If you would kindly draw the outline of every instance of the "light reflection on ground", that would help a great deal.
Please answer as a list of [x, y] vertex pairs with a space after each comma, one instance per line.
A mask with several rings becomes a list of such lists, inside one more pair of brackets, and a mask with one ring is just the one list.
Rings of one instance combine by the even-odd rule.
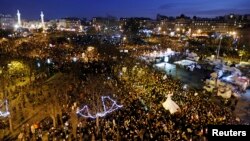
[[199, 89], [200, 88], [203, 86], [203, 80], [206, 76], [206, 73], [202, 73], [201, 70], [197, 69], [196, 69], [193, 71], [189, 71], [182, 67], [174, 65], [176, 64], [164, 63], [159, 63], [155, 65], [157, 66], [156, 67], [160, 69], [165, 71], [168, 74], [172, 76], [181, 80], [184, 84], [188, 84], [188, 85]]

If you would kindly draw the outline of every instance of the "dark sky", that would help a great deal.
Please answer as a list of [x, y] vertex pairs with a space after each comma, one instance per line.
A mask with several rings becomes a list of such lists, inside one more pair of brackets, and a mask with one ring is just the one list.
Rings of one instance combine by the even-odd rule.
[[133, 17], [137, 16], [155, 18], [157, 13], [169, 16], [175, 16], [179, 15], [183, 13], [186, 15], [191, 16], [195, 15], [205, 17], [211, 17], [233, 13], [241, 14], [250, 13], [250, 0], [0, 0], [0, 13], [8, 13], [14, 15], [16, 14], [16, 10], [19, 9], [22, 15], [22, 18], [31, 19], [38, 19], [40, 14], [40, 10], [44, 11], [45, 17], [47, 19], [49, 19], [74, 16], [79, 17], [83, 17], [90, 18], [94, 16], [105, 16], [110, 15], [118, 17]]

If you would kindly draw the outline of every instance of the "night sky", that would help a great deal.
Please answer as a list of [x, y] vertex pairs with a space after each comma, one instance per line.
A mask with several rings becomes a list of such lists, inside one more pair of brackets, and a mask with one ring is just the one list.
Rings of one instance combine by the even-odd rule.
[[44, 13], [46, 19], [49, 19], [65, 17], [81, 17], [90, 18], [96, 16], [104, 16], [127, 17], [146, 17], [155, 18], [157, 13], [169, 16], [176, 16], [182, 14], [182, 13], [188, 16], [192, 16], [211, 17], [232, 13], [241, 14], [250, 14], [250, 0], [0, 0], [0, 13], [6, 13], [14, 15], [16, 14], [16, 10], [19, 9], [22, 15], [22, 18], [29, 19], [38, 19], [40, 14], [41, 9]]

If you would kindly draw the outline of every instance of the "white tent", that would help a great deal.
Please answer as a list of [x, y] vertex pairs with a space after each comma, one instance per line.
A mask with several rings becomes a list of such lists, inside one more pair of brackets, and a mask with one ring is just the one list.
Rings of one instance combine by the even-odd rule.
[[232, 90], [228, 87], [219, 87], [219, 89], [217, 93], [217, 95], [222, 97], [226, 99], [230, 98], [232, 94]]
[[187, 60], [179, 60], [181, 61], [177, 61], [173, 63], [176, 64], [183, 66], [188, 66], [192, 65], [197, 64], [195, 61]]
[[167, 100], [162, 104], [165, 109], [170, 111], [171, 115], [172, 114], [178, 111], [180, 108], [173, 100], [172, 102], [171, 95], [168, 95]]

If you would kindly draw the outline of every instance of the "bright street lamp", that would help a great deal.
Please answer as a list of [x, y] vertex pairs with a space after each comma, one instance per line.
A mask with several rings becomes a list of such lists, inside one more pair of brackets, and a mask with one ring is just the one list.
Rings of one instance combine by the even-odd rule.
[[51, 60], [49, 59], [47, 59], [47, 63], [50, 64], [51, 62]]
[[219, 44], [217, 51], [217, 57], [216, 57], [218, 60], [219, 56], [220, 50], [222, 38], [224, 37], [220, 36], [219, 39], [220, 39]]
[[123, 37], [123, 41], [127, 40], [126, 39], [126, 37]]
[[77, 60], [77, 58], [75, 57], [73, 57], [73, 61], [76, 62]]
[[198, 29], [197, 32], [199, 35], [201, 33], [201, 29]]

